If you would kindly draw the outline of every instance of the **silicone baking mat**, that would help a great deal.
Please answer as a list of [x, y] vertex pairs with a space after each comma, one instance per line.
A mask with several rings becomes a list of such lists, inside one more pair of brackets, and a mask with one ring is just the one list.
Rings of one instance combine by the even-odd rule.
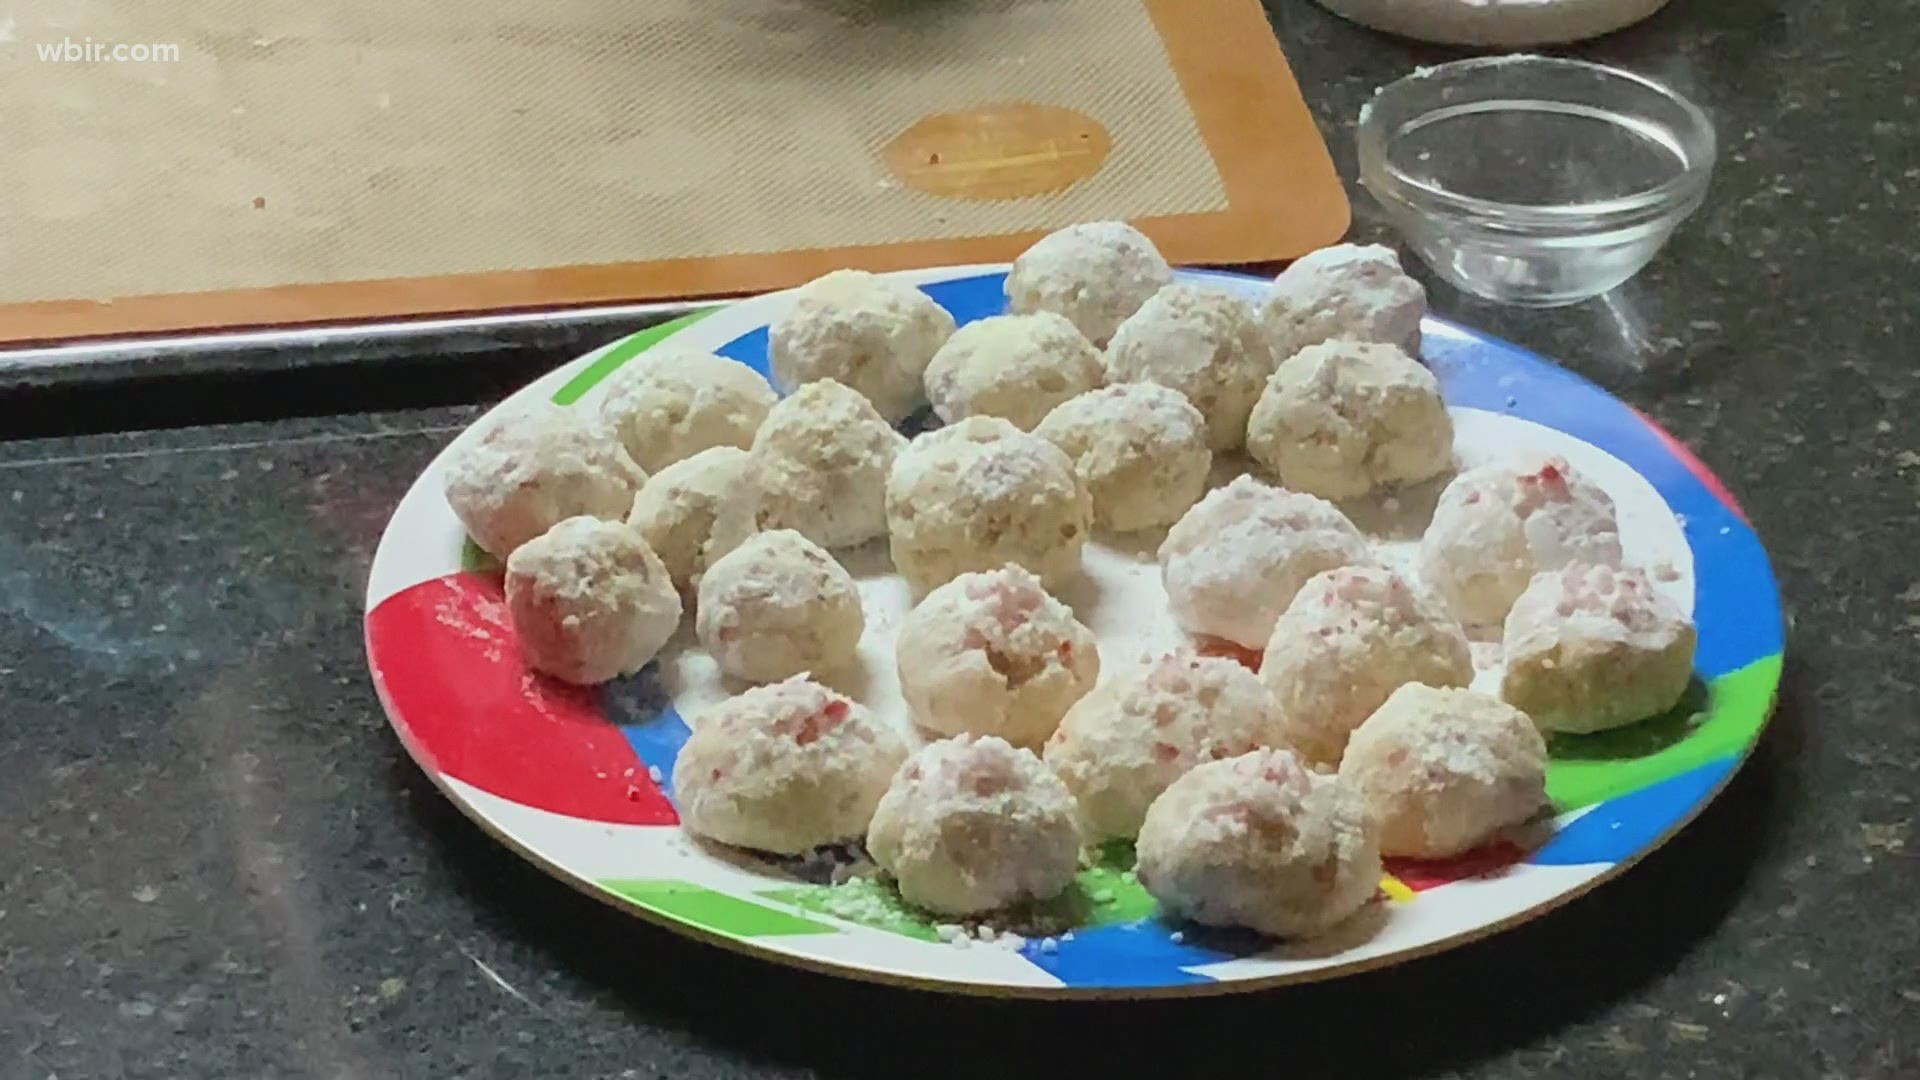
[[1139, 222], [1178, 263], [1288, 259], [1341, 236], [1349, 216], [1338, 178], [1256, 0], [447, 0], [335, 0], [320, 6], [297, 0], [16, 0], [0, 31], [0, 342], [716, 295], [786, 286], [843, 264], [880, 269], [1010, 257], [1040, 232], [1076, 221], [1117, 216]]

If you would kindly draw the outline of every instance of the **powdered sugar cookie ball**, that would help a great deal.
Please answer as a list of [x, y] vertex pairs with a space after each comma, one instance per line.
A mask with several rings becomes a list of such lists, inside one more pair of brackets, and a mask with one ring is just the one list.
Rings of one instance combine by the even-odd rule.
[[923, 377], [932, 356], [955, 330], [954, 318], [922, 291], [895, 278], [849, 269], [834, 271], [797, 289], [787, 311], [769, 327], [769, 362], [776, 384], [789, 391], [820, 379], [832, 379], [866, 397], [888, 423], [898, 423], [923, 403]]
[[1416, 357], [1420, 355], [1420, 324], [1426, 308], [1425, 292], [1420, 283], [1404, 273], [1396, 253], [1383, 245], [1340, 244], [1310, 253], [1288, 266], [1275, 280], [1262, 309], [1262, 317], [1278, 360], [1283, 362], [1309, 346], [1335, 338], [1391, 344]]
[[1092, 516], [1091, 499], [1076, 477], [1070, 460], [1056, 446], [999, 418], [975, 416], [918, 438], [899, 455], [885, 486], [886, 517], [893, 560], [898, 570], [919, 590], [930, 589], [966, 572], [992, 570], [1012, 562], [1055, 584], [1075, 576]]
[[650, 474], [711, 447], [747, 448], [777, 397], [770, 385], [756, 371], [737, 361], [705, 353], [679, 351], [656, 355], [648, 353], [624, 366], [609, 379], [599, 414], [640, 466]]
[[1100, 664], [1095, 639], [1066, 606], [1048, 594], [1034, 575], [1010, 564], [998, 570], [964, 574], [932, 591], [902, 622], [897, 642], [897, 663], [902, 692], [918, 725], [942, 734], [995, 734], [1017, 744], [1038, 746], [1054, 731], [1064, 713], [1096, 684]]
[[1177, 282], [1160, 290], [1116, 331], [1104, 357], [1109, 382], [1153, 382], [1181, 391], [1207, 419], [1210, 445], [1215, 450], [1235, 449], [1245, 441], [1249, 416], [1275, 366], [1275, 356], [1249, 302], [1220, 288]]
[[1271, 696], [1252, 672], [1233, 659], [1174, 653], [1100, 685], [1071, 708], [1045, 748], [1045, 761], [1076, 796], [1083, 832], [1090, 842], [1135, 836], [1152, 802], [1177, 778], [1200, 763], [1238, 756], [1281, 741], [1280, 717]]
[[889, 473], [906, 440], [863, 397], [836, 382], [823, 380], [806, 384], [774, 406], [753, 442], [751, 463], [762, 489], [760, 524], [765, 529], [794, 529], [821, 546], [832, 548], [855, 546], [884, 535], [887, 527], [884, 493]]
[[1029, 431], [1056, 405], [1101, 384], [1103, 373], [1098, 350], [1064, 316], [1044, 311], [1031, 314], [995, 316], [975, 321], [958, 329], [936, 353], [926, 371], [926, 389], [936, 414], [949, 423], [974, 415], [997, 416]]
[[627, 522], [659, 556], [677, 587], [684, 590], [698, 585], [707, 568], [756, 532], [761, 493], [747, 451], [731, 446], [716, 446], [674, 463], [649, 478], [635, 498]]
[[1031, 751], [1017, 748], [998, 738], [964, 735], [926, 745], [896, 773], [873, 816], [867, 845], [876, 863], [893, 876], [905, 900], [940, 915], [964, 916], [1058, 895], [1073, 881], [1080, 847], [1071, 792]]
[[1441, 689], [1410, 682], [1397, 690], [1353, 735], [1338, 775], [1365, 801], [1384, 854], [1424, 858], [1444, 858], [1462, 853], [1485, 843], [1500, 829], [1527, 821], [1545, 804], [1546, 746], [1526, 714], [1492, 697], [1463, 689]]
[[805, 677], [750, 689], [702, 713], [677, 757], [673, 777], [675, 798], [684, 826], [693, 833], [726, 844], [783, 854], [798, 854], [820, 846], [863, 836], [889, 781], [908, 754], [908, 746], [898, 733], [876, 721], [864, 707]]
[[1443, 491], [1417, 553], [1418, 573], [1469, 627], [1497, 626], [1537, 572], [1565, 567], [1576, 561], [1617, 566], [1622, 556], [1614, 505], [1607, 493], [1573, 470], [1563, 457], [1529, 457], [1518, 462], [1480, 466], [1461, 473]]
[[1644, 572], [1636, 568], [1578, 564], [1536, 576], [1511, 608], [1505, 623], [1503, 698], [1527, 713], [1544, 730], [1581, 733], [1608, 729], [1664, 713], [1682, 699], [1691, 678], [1697, 633], [1691, 618], [1653, 586]]
[[1362, 802], [1334, 776], [1311, 773], [1287, 750], [1261, 749], [1235, 758], [1202, 764], [1175, 780], [1148, 810], [1137, 841], [1139, 881], [1170, 916], [1212, 926], [1241, 926], [1281, 938], [1325, 931], [1353, 914], [1372, 897], [1380, 879], [1381, 863]]
[[780, 530], [755, 534], [709, 567], [699, 586], [696, 604], [696, 632], [726, 674], [752, 682], [774, 682], [799, 673], [831, 670], [851, 660], [865, 625], [859, 596], [851, 576], [830, 555], [795, 531]]
[[1302, 587], [1275, 626], [1259, 674], [1275, 696], [1285, 726], [1285, 743], [1311, 764], [1338, 766], [1351, 733], [1404, 683], [1463, 688], [1474, 679], [1470, 645], [1457, 622], [1437, 600], [1419, 592], [1394, 571], [1368, 567], [1346, 567], [1318, 574]]
[[1336, 507], [1314, 496], [1282, 490], [1244, 475], [1208, 494], [1173, 526], [1158, 551], [1163, 581], [1175, 620], [1190, 633], [1217, 636], [1254, 649], [1265, 647], [1277, 621], [1304, 583], [1316, 574], [1342, 566], [1371, 564], [1374, 560], [1364, 536]]
[[622, 520], [646, 477], [610, 432], [589, 417], [545, 402], [516, 410], [496, 422], [479, 439], [452, 456], [446, 467], [444, 490], [449, 505], [478, 546], [504, 561], [515, 549], [569, 517], [580, 515], [615, 521]]
[[1076, 224], [1045, 236], [1015, 260], [1004, 284], [1010, 310], [1016, 313], [1048, 311], [1067, 317], [1093, 344], [1104, 347], [1118, 326], [1163, 286], [1173, 281], [1173, 272], [1150, 239], [1123, 221]]
[[663, 564], [638, 536], [622, 523], [583, 516], [570, 518], [516, 549], [507, 561], [505, 587], [508, 613], [529, 666], [567, 682], [591, 685], [636, 672], [655, 656], [677, 628], [682, 605]]
[[1106, 528], [1124, 532], [1170, 525], [1203, 495], [1212, 460], [1205, 419], [1179, 391], [1153, 383], [1126, 383], [1090, 391], [1054, 408], [1033, 431], [1061, 449], [1073, 462], [1075, 473], [1091, 497], [1095, 522]]
[[1247, 435], [1248, 452], [1289, 488], [1336, 500], [1358, 498], [1378, 488], [1420, 482], [1438, 475], [1451, 465], [1453, 430], [1435, 375], [1394, 346], [1336, 340], [1308, 347], [1276, 370], [1251, 413]]

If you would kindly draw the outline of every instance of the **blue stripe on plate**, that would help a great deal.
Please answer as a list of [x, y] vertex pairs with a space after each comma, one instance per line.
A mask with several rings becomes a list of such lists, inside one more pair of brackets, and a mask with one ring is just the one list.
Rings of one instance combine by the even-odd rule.
[[673, 799], [672, 774], [679, 753], [690, 734], [690, 729], [672, 704], [654, 663], [633, 676], [604, 684], [600, 693], [602, 708], [607, 718], [618, 727], [642, 763], [660, 773], [659, 787], [669, 800]]
[[1737, 763], [1738, 756], [1729, 756], [1600, 804], [1560, 829], [1547, 843], [1528, 858], [1528, 862], [1541, 865], [1577, 865], [1620, 862], [1654, 843], [1670, 828], [1703, 803]]
[[[1155, 919], [1074, 931], [1071, 940], [1056, 939], [1050, 952], [1041, 940], [1029, 940], [1020, 951], [1025, 958], [1072, 987], [1134, 987], [1187, 985], [1214, 981], [1184, 969], [1255, 955], [1273, 946], [1270, 941], [1252, 933], [1187, 927], [1177, 930]], [[1182, 941], [1173, 941], [1173, 933], [1180, 932]]]

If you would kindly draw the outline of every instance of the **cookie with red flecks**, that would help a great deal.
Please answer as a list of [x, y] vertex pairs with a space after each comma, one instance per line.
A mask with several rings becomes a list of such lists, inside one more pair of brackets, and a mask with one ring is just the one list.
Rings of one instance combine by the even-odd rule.
[[897, 642], [897, 660], [902, 690], [918, 726], [946, 735], [969, 733], [999, 736], [1014, 744], [1037, 747], [1051, 735], [1068, 709], [1095, 686], [1101, 663], [1093, 634], [1026, 569], [1009, 564], [995, 571], [965, 574], [934, 590], [905, 618]]
[[693, 732], [678, 755], [672, 780], [684, 827], [699, 836], [730, 845], [783, 854], [799, 854], [823, 845], [862, 837], [894, 772], [908, 755], [907, 743], [898, 733], [877, 723], [866, 708], [802, 675], [740, 694], [694, 718]]
[[1619, 565], [1622, 555], [1615, 505], [1608, 494], [1558, 456], [1529, 456], [1515, 461], [1483, 465], [1462, 472], [1443, 490], [1417, 555], [1418, 576], [1447, 602], [1461, 622], [1471, 627], [1497, 627], [1536, 573], [1562, 568], [1575, 562]]
[[904, 899], [939, 915], [963, 916], [1056, 896], [1070, 885], [1077, 868], [1080, 845], [1072, 794], [1038, 757], [999, 738], [965, 735], [927, 745], [899, 770], [875, 812], [867, 845], [876, 862], [894, 878]]

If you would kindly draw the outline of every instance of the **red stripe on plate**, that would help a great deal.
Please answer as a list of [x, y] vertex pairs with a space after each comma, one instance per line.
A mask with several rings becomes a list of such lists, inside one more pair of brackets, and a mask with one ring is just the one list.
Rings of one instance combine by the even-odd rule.
[[1386, 871], [1414, 891], [1418, 892], [1470, 878], [1481, 879], [1498, 877], [1527, 858], [1526, 850], [1506, 840], [1496, 840], [1486, 846], [1450, 859], [1432, 860], [1391, 857], [1383, 859]]
[[462, 572], [416, 585], [384, 600], [366, 619], [370, 663], [396, 728], [421, 766], [513, 801], [561, 815], [607, 823], [663, 825], [677, 824], [677, 815], [620, 730], [606, 719], [595, 691], [539, 676], [527, 669], [506, 610], [501, 581], [497, 576]]
[[1726, 507], [1750, 525], [1750, 520], [1730, 490], [1693, 453], [1690, 449], [1667, 432], [1655, 420], [1634, 408], [1632, 413], [1648, 426], [1672, 455]]

